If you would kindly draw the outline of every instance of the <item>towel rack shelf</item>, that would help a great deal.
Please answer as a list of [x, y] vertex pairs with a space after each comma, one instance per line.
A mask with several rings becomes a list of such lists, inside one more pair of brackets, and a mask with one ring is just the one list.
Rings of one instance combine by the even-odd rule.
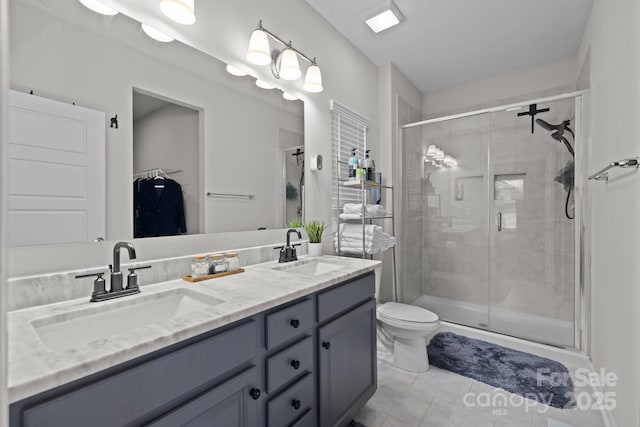
[[214, 198], [220, 197], [221, 198], [245, 198], [251, 200], [255, 199], [255, 195], [251, 194], [239, 194], [225, 193], [221, 193], [207, 192], [206, 195], [207, 197]]
[[590, 180], [607, 181], [609, 176], [608, 171], [614, 167], [625, 168], [636, 168], [640, 167], [640, 157], [633, 158], [629, 158], [616, 161], [610, 163], [604, 168], [592, 175], [587, 178]]

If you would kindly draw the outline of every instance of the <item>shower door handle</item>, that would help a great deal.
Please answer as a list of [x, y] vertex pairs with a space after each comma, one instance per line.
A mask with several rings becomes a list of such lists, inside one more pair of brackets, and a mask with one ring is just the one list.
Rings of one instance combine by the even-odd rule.
[[500, 211], [497, 215], [497, 228], [498, 232], [501, 232], [502, 230], [502, 214]]

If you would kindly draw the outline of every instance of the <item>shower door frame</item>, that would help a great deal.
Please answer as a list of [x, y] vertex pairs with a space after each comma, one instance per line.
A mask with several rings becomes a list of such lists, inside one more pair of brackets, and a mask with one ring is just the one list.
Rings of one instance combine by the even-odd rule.
[[[574, 203], [575, 209], [574, 232], [574, 287], [575, 291], [574, 306], [574, 347], [562, 347], [571, 350], [590, 354], [590, 343], [589, 336], [591, 312], [590, 307], [590, 228], [585, 225], [591, 209], [591, 192], [586, 180], [591, 151], [590, 134], [587, 130], [589, 125], [589, 120], [584, 121], [584, 114], [588, 114], [589, 90], [582, 90], [558, 95], [533, 99], [505, 105], [438, 117], [398, 126], [397, 145], [393, 148], [397, 166], [394, 170], [394, 181], [400, 195], [404, 193], [402, 174], [404, 169], [403, 160], [403, 130], [441, 122], [479, 115], [515, 110], [535, 103], [539, 104], [573, 98], [575, 103], [575, 154]], [[396, 243], [401, 249], [397, 254], [395, 270], [400, 274], [399, 282], [403, 283], [403, 269], [397, 267], [402, 265], [403, 258], [402, 233], [396, 236]], [[394, 219], [396, 230], [402, 230], [403, 219], [402, 200], [400, 196], [394, 203], [394, 212], [398, 212]], [[403, 290], [400, 286], [400, 293], [403, 294]], [[500, 333], [488, 329], [489, 332]], [[396, 96], [396, 106], [399, 101]]]

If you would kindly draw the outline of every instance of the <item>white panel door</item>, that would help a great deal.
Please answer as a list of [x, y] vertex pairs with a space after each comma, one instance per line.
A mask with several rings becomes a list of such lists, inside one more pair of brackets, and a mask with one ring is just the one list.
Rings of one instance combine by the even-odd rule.
[[9, 246], [20, 246], [89, 241], [105, 236], [105, 113], [11, 90], [10, 98], [9, 193], [8, 232]]

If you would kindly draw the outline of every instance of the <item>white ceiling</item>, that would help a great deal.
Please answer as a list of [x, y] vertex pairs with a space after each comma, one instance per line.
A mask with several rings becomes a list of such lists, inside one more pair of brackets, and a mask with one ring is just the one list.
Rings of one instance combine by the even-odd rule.
[[463, 83], [547, 63], [577, 54], [594, 0], [394, 0], [406, 19], [397, 26], [375, 35], [364, 23], [363, 14], [381, 4], [385, 0], [305, 0], [320, 14], [378, 66], [392, 62], [424, 93], [442, 89]]

